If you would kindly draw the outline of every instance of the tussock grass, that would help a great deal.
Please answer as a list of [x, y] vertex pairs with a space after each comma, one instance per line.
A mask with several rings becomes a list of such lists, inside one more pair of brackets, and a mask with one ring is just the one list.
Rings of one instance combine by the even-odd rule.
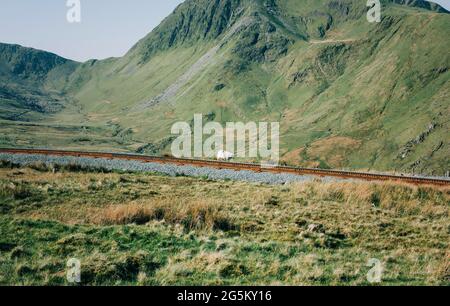
[[384, 182], [380, 183], [374, 182], [360, 182], [356, 183], [344, 182], [320, 184], [313, 183], [298, 184], [293, 188], [298, 195], [305, 194], [310, 197], [323, 201], [332, 201], [349, 205], [358, 204], [369, 204], [377, 208], [392, 210], [398, 213], [407, 214], [422, 214], [431, 216], [442, 214], [448, 214], [448, 205], [450, 200], [449, 187], [431, 187], [417, 186], [400, 183]]
[[12, 168], [10, 169], [16, 168], [20, 168], [20, 165], [10, 162], [11, 161], [0, 160], [0, 168]]
[[367, 285], [368, 259], [377, 258], [384, 264], [383, 284], [408, 285], [449, 284], [449, 211], [450, 189], [383, 182], [313, 182], [280, 186], [272, 186], [229, 181], [219, 182], [183, 177], [170, 177], [139, 173], [110, 173], [67, 171], [39, 171], [28, 168], [14, 169], [9, 168], [0, 169], [0, 251], [0, 284], [66, 284], [65, 275], [66, 259], [76, 257], [82, 261], [83, 284], [198, 285], [206, 284], [241, 285], [289, 284], [294, 285]]
[[91, 172], [108, 173], [113, 171], [110, 171], [110, 170], [103, 168], [84, 166], [74, 163], [70, 163], [65, 165], [53, 164], [50, 165], [43, 162], [35, 162], [28, 165], [28, 168], [41, 172], [80, 172], [82, 173]]
[[159, 199], [151, 202], [140, 204], [136, 203], [108, 206], [101, 215], [93, 220], [94, 223], [107, 225], [145, 224], [152, 220], [163, 221], [173, 225], [182, 224], [186, 230], [199, 230], [203, 229], [218, 230], [229, 230], [235, 228], [230, 219], [220, 212], [218, 203], [211, 202], [204, 200], [189, 201], [185, 202], [181, 199], [170, 200], [164, 199]]
[[10, 198], [16, 200], [21, 200], [26, 199], [32, 196], [33, 194], [33, 189], [31, 188], [26, 184], [16, 184], [12, 183], [2, 182], [0, 185], [0, 197], [3, 198]]

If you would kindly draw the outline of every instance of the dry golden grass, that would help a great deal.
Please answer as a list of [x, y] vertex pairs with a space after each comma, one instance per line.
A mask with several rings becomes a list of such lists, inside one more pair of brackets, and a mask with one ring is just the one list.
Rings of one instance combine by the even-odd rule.
[[[441, 284], [449, 279], [450, 187], [415, 186], [406, 184], [347, 181], [323, 183], [313, 182], [276, 186], [229, 181], [219, 182], [183, 177], [169, 177], [138, 173], [134, 174], [113, 173], [49, 172], [27, 169], [0, 169], [0, 195], [4, 201], [0, 203], [5, 217], [34, 222], [55, 221], [59, 224], [75, 225], [99, 231], [95, 241], [86, 233], [79, 244], [71, 232], [58, 243], [80, 251], [85, 247], [100, 243], [99, 254], [109, 249], [120, 267], [133, 267], [136, 260], [132, 252], [124, 257], [114, 257], [118, 247], [116, 239], [106, 239], [100, 234], [104, 230], [111, 230], [121, 237], [132, 231], [141, 231], [142, 249], [153, 240], [147, 240], [147, 231], [162, 233], [183, 237], [181, 243], [192, 243], [201, 245], [167, 253], [167, 260], [153, 275], [150, 269], [145, 275], [134, 270], [138, 283], [180, 284], [223, 284], [224, 278], [232, 284], [243, 282], [254, 284], [360, 284], [365, 282], [364, 275], [368, 258], [377, 258], [386, 263], [386, 278], [393, 283]], [[137, 237], [124, 239], [122, 247], [125, 251]], [[92, 265], [101, 270], [103, 265], [88, 257], [84, 260], [92, 261]], [[115, 273], [112, 264], [104, 274]], [[11, 223], [4, 221], [5, 228]], [[12, 229], [10, 235], [16, 235]]]
[[361, 145], [361, 141], [352, 138], [346, 137], [336, 136], [319, 140], [311, 144], [307, 151], [308, 156], [312, 158], [321, 158], [322, 160], [326, 160], [329, 165], [334, 168], [338, 168], [344, 165], [346, 161], [345, 156], [350, 152]]
[[102, 210], [102, 214], [97, 216], [92, 221], [93, 223], [103, 225], [120, 225], [136, 223], [137, 224], [144, 224], [148, 222], [155, 217], [155, 212], [154, 210], [139, 204], [134, 203], [132, 204], [128, 204], [116, 206], [111, 206]]
[[91, 220], [94, 224], [107, 225], [145, 224], [153, 220], [164, 221], [169, 224], [175, 225], [180, 224], [190, 230], [213, 229], [227, 230], [234, 227], [229, 218], [220, 212], [218, 204], [213, 201], [204, 200], [200, 199], [188, 201], [181, 199], [155, 199], [141, 203], [133, 203], [109, 206], [103, 209], [100, 214], [93, 216]]
[[25, 212], [26, 216], [37, 218], [53, 219], [70, 224], [78, 223], [115, 224], [143, 223], [147, 220], [164, 220], [169, 223], [181, 222], [191, 228], [211, 228], [224, 217], [238, 220], [241, 225], [248, 225], [259, 218], [286, 217], [290, 219], [297, 214], [303, 214], [310, 210], [317, 210], [323, 213], [330, 213], [327, 207], [335, 207], [331, 212], [344, 215], [353, 212], [368, 214], [374, 207], [393, 214], [448, 217], [448, 207], [450, 199], [450, 187], [431, 187], [385, 182], [335, 182], [327, 183], [313, 182], [293, 184], [286, 187], [250, 184], [242, 182], [211, 182], [184, 177], [174, 178], [141, 174], [50, 172], [43, 172], [27, 169], [0, 169], [0, 179], [3, 180], [1, 192], [11, 194], [13, 185], [18, 198], [22, 192], [25, 198], [33, 188], [43, 195], [54, 199], [51, 205], [44, 205], [38, 209]]
[[304, 151], [305, 148], [299, 148], [285, 154], [282, 158], [282, 162], [286, 162], [288, 164], [295, 165], [299, 164], [299, 163], [301, 160], [300, 154]]
[[356, 203], [370, 204], [376, 207], [386, 209], [400, 213], [409, 213], [427, 215], [431, 216], [436, 215], [448, 215], [448, 206], [450, 203], [450, 188], [446, 187], [424, 186], [417, 186], [403, 183], [381, 182], [334, 182], [332, 183], [319, 184], [315, 183], [296, 184], [294, 190], [299, 194], [307, 194], [321, 201], [334, 201], [343, 202], [349, 207]]

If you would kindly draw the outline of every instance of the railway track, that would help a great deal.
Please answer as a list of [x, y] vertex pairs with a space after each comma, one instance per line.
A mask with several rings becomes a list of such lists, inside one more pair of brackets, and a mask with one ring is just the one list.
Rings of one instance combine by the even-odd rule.
[[219, 169], [229, 169], [238, 171], [247, 170], [257, 172], [286, 173], [301, 175], [309, 175], [323, 177], [333, 177], [347, 179], [357, 179], [371, 181], [394, 181], [414, 184], [417, 185], [427, 185], [450, 186], [450, 179], [431, 178], [427, 177], [404, 176], [358, 172], [294, 167], [283, 166], [269, 167], [263, 167], [259, 164], [230, 162], [224, 162], [211, 160], [191, 159], [182, 159], [170, 157], [147, 156], [131, 154], [119, 153], [86, 152], [59, 150], [33, 149], [14, 149], [0, 148], [0, 153], [58, 156], [84, 157], [95, 158], [132, 160], [143, 162], [150, 162], [166, 164], [187, 165], [202, 167], [209, 167]]

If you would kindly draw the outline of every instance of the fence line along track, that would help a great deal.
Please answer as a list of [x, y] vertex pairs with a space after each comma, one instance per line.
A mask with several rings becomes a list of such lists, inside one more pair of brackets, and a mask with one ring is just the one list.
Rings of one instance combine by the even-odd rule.
[[450, 179], [445, 179], [424, 177], [404, 176], [358, 172], [344, 171], [282, 166], [270, 167], [263, 167], [259, 164], [230, 162], [224, 162], [211, 160], [191, 159], [183, 159], [170, 157], [148, 156], [120, 153], [87, 152], [58, 150], [36, 149], [4, 149], [0, 148], [0, 153], [58, 156], [85, 157], [93, 158], [114, 159], [133, 160], [143, 162], [150, 162], [180, 165], [189, 165], [194, 166], [236, 170], [238, 171], [247, 170], [257, 172], [286, 173], [301, 175], [310, 175], [324, 177], [334, 177], [348, 179], [359, 179], [371, 181], [393, 181], [409, 183], [417, 185], [427, 185], [450, 186]]

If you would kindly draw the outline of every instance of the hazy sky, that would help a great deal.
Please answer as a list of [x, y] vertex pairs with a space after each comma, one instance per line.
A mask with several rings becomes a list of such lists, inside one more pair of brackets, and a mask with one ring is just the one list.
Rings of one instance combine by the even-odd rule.
[[0, 42], [17, 44], [53, 52], [64, 57], [81, 61], [94, 58], [101, 59], [113, 56], [121, 56], [133, 46], [136, 42], [147, 34], [173, 11], [175, 7], [183, 1], [179, 0], [81, 0], [81, 23], [71, 23], [67, 22], [66, 16], [69, 9], [66, 5], [66, 0], [0, 0]]
[[[184, 0], [81, 0], [81, 23], [71, 23], [67, 22], [66, 16], [69, 9], [66, 5], [66, 0], [0, 0], [0, 42], [13, 43], [53, 52], [64, 57], [80, 61], [94, 58], [101, 59], [113, 56], [121, 56], [133, 46], [138, 40], [146, 35], [179, 5]], [[437, 0], [433, 2], [439, 3], [450, 10], [450, 0]]]

